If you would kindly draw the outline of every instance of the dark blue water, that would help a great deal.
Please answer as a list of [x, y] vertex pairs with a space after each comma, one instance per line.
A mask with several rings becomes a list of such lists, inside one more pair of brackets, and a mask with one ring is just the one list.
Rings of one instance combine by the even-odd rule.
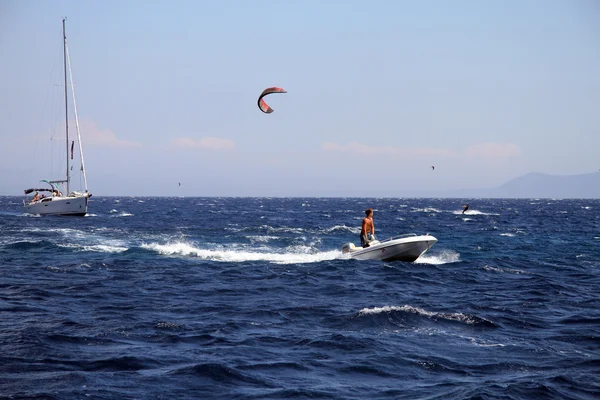
[[[92, 198], [87, 218], [26, 216], [20, 212], [20, 198], [0, 196], [0, 397], [20, 399], [435, 399], [591, 399], [600, 397], [600, 200], [469, 200], [471, 208], [465, 216], [459, 213], [467, 199], [204, 198]], [[440, 241], [416, 263], [344, 260], [339, 247], [346, 242], [358, 242], [359, 226], [366, 207], [373, 207], [376, 232], [380, 240], [402, 233], [431, 233]]]

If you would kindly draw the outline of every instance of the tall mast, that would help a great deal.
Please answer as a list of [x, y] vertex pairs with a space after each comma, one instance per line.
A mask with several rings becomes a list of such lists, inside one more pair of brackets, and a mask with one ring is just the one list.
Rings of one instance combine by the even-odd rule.
[[70, 180], [69, 171], [70, 167], [69, 162], [69, 142], [68, 119], [68, 98], [67, 75], [67, 48], [66, 50], [67, 43], [65, 26], [65, 22], [66, 18], [63, 18], [62, 22], [63, 30], [63, 53], [64, 75], [64, 81], [65, 103], [65, 122], [66, 144], [66, 168], [67, 194], [70, 193]]

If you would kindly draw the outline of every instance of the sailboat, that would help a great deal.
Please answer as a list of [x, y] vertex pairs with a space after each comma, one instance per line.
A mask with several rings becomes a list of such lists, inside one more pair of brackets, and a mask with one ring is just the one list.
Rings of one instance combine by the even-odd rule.
[[[88, 208], [88, 199], [93, 196], [88, 190], [87, 182], [79, 124], [75, 99], [75, 95], [67, 43], [65, 24], [66, 19], [62, 19], [63, 46], [64, 90], [65, 114], [65, 141], [66, 175], [55, 180], [42, 180], [47, 186], [40, 188], [31, 188], [24, 190], [26, 197], [24, 200], [23, 212], [30, 214], [47, 215], [59, 215], [86, 216]], [[74, 113], [79, 154], [79, 169], [73, 171], [75, 161], [73, 160], [74, 154], [75, 140], [69, 142], [69, 81], [70, 83], [72, 102]], [[72, 177], [77, 174], [83, 183], [83, 190], [72, 190]], [[27, 195], [34, 193], [33, 198], [27, 197]]]

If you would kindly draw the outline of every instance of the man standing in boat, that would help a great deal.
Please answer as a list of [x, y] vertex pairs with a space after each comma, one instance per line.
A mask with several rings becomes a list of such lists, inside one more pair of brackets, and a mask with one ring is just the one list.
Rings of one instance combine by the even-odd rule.
[[365, 212], [367, 216], [363, 219], [362, 224], [360, 238], [362, 247], [369, 247], [369, 241], [374, 240], [374, 232], [373, 211], [371, 208], [367, 208]]

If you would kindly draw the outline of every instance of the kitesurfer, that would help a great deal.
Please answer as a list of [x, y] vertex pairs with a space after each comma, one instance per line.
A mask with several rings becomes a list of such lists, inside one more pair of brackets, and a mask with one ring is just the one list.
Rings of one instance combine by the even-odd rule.
[[367, 208], [365, 212], [367, 216], [363, 219], [362, 224], [360, 236], [361, 244], [362, 247], [369, 247], [369, 241], [374, 240], [374, 232], [373, 211], [371, 208]]
[[464, 214], [469, 208], [469, 203], [465, 203], [467, 204], [463, 206], [463, 209], [462, 214]]

